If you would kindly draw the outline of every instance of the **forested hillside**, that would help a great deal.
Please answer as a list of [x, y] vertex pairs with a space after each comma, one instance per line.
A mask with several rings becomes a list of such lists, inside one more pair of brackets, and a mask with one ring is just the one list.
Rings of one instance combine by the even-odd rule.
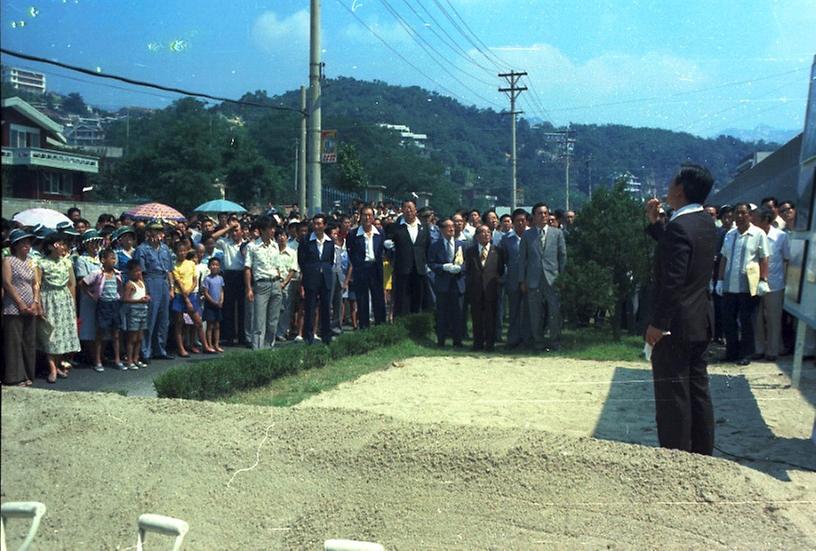
[[[323, 129], [337, 129], [340, 146], [338, 164], [324, 166], [324, 184], [352, 191], [368, 184], [385, 185], [389, 196], [400, 197], [414, 191], [431, 191], [436, 208], [448, 210], [461, 204], [461, 192], [470, 187], [497, 196], [499, 205], [510, 203], [510, 117], [489, 109], [475, 108], [418, 87], [402, 87], [341, 77], [324, 82], [322, 108]], [[191, 100], [181, 100], [164, 110], [131, 122], [127, 159], [111, 177], [118, 179], [118, 186], [137, 192], [152, 188], [145, 180], [146, 172], [162, 183], [167, 195], [176, 195], [172, 188], [181, 178], [187, 189], [200, 188], [201, 182], [217, 178], [226, 184], [228, 196], [248, 203], [285, 202], [294, 200], [293, 177], [295, 149], [299, 134], [299, 113], [269, 107], [299, 108], [299, 90], [272, 97], [258, 90], [240, 98], [257, 106], [223, 104], [209, 109]], [[627, 171], [641, 180], [645, 193], [655, 188], [660, 193], [680, 163], [690, 161], [708, 165], [720, 186], [728, 181], [738, 162], [753, 151], [775, 149], [775, 144], [745, 142], [729, 137], [707, 139], [667, 130], [610, 125], [571, 125], [572, 137], [575, 141], [570, 173], [572, 205], [581, 205], [591, 181], [593, 188], [610, 185], [620, 174]], [[564, 204], [565, 163], [556, 129], [548, 122], [531, 126], [522, 116], [518, 125], [518, 178], [527, 204], [543, 199], [556, 207]], [[426, 150], [401, 145], [397, 133], [378, 127], [380, 123], [408, 125], [414, 133], [428, 134]], [[120, 145], [126, 135], [121, 124], [110, 131], [110, 145]], [[197, 159], [195, 167], [185, 166], [185, 160]], [[162, 172], [170, 172], [174, 178], [162, 177]], [[160, 163], [149, 160], [158, 156]]]

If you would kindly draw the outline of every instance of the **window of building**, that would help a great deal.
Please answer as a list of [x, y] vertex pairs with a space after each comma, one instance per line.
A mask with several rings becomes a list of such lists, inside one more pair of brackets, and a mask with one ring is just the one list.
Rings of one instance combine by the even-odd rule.
[[69, 196], [74, 194], [74, 174], [70, 173], [44, 172], [41, 175], [41, 193], [45, 194], [60, 195], [64, 195]]
[[13, 124], [10, 127], [10, 147], [16, 147], [23, 148], [40, 146], [40, 130], [37, 128]]

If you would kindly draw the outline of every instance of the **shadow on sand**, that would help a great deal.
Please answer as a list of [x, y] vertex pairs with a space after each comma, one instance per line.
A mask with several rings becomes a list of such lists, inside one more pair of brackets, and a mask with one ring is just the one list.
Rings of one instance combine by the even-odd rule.
[[[816, 455], [813, 442], [808, 439], [778, 437], [764, 419], [756, 397], [745, 375], [709, 375], [716, 425], [716, 456], [735, 461], [784, 481], [789, 481], [788, 470], [816, 470]], [[618, 367], [615, 371], [610, 390], [593, 434], [595, 438], [653, 446], [657, 446], [653, 389], [649, 373], [642, 370]], [[754, 390], [797, 392], [786, 385], [789, 379], [780, 377], [780, 384], [754, 384]], [[810, 404], [814, 403], [816, 391], [812, 382], [804, 381], [802, 394]]]

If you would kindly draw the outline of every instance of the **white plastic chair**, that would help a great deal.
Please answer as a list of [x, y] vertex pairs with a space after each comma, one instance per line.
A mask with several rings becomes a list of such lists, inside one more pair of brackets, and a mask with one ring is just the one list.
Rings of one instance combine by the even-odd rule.
[[172, 551], [180, 551], [184, 537], [189, 529], [188, 523], [182, 520], [171, 517], [155, 514], [148, 514], [140, 515], [138, 521], [139, 533], [136, 547], [137, 551], [143, 551], [143, 543], [146, 537], [146, 533], [150, 531], [175, 537]]
[[24, 551], [28, 550], [38, 530], [42, 518], [46, 511], [46, 507], [43, 503], [37, 502], [5, 502], [0, 507], [0, 551], [6, 551], [7, 549], [5, 534], [5, 524], [8, 518], [28, 518], [32, 519], [28, 534], [19, 548], [20, 551]]
[[324, 551], [384, 551], [384, 547], [380, 544], [371, 542], [360, 541], [339, 539], [332, 539], [324, 541]]

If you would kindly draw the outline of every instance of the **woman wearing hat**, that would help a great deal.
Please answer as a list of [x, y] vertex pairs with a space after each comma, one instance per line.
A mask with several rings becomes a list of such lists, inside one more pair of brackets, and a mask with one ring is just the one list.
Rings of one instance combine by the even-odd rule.
[[103, 239], [97, 230], [88, 230], [82, 236], [82, 243], [83, 253], [74, 260], [74, 272], [75, 278], [79, 283], [80, 292], [79, 297], [79, 339], [85, 343], [86, 356], [89, 361], [93, 356], [93, 343], [96, 338], [96, 303], [88, 288], [83, 282], [86, 277], [101, 271], [101, 262], [98, 255]]
[[37, 262], [40, 270], [42, 315], [45, 321], [51, 328], [50, 334], [39, 344], [48, 357], [49, 374], [48, 383], [55, 383], [58, 375], [64, 377], [68, 374], [58, 368], [62, 356], [80, 350], [80, 343], [77, 335], [75, 302], [76, 294], [76, 286], [74, 274], [70, 261], [67, 257], [67, 248], [64, 234], [53, 232], [44, 238], [44, 257]]
[[2, 383], [23, 386], [30, 386], [34, 378], [36, 361], [36, 317], [41, 314], [39, 275], [34, 262], [29, 258], [34, 236], [26, 230], [16, 229], [9, 234], [10, 254], [3, 259], [2, 273], [3, 283], [3, 324], [4, 366], [2, 376]]
[[134, 244], [136, 239], [136, 234], [134, 229], [129, 226], [122, 226], [114, 232], [111, 238], [113, 243], [115, 244], [114, 249], [117, 255], [117, 268], [125, 278], [128, 271], [127, 264], [133, 257], [135, 250]]

